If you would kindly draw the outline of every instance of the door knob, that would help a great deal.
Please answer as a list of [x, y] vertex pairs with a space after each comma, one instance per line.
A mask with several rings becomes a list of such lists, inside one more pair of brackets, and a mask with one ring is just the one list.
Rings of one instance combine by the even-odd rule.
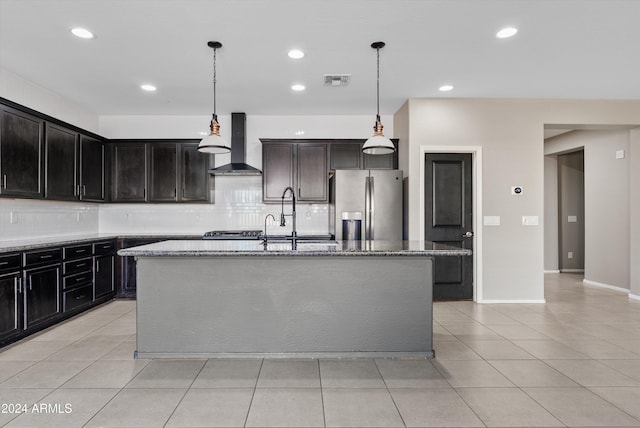
[[473, 237], [473, 232], [469, 231], [466, 232], [466, 233], [461, 236], [467, 238]]

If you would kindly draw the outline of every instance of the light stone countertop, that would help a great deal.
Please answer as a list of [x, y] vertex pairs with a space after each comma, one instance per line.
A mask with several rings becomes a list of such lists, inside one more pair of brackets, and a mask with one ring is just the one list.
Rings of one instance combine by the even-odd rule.
[[211, 257], [240, 256], [455, 256], [472, 255], [471, 250], [425, 241], [368, 241], [298, 242], [296, 250], [292, 250], [291, 243], [284, 241], [270, 241], [266, 250], [260, 240], [244, 241], [175, 240], [171, 240], [119, 250], [118, 255], [125, 256], [148, 257]]

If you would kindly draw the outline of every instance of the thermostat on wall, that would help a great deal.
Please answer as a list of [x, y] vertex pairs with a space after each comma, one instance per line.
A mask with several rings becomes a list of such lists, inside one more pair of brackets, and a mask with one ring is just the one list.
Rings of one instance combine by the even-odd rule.
[[511, 194], [514, 195], [521, 195], [523, 192], [523, 187], [521, 186], [512, 186], [511, 189]]

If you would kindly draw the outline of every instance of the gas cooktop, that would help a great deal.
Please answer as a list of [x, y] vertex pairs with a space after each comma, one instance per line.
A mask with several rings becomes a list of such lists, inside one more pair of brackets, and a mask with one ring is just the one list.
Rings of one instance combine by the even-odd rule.
[[204, 234], [202, 238], [204, 240], [256, 240], [261, 238], [262, 232], [261, 230], [215, 230], [213, 231], [209, 231]]

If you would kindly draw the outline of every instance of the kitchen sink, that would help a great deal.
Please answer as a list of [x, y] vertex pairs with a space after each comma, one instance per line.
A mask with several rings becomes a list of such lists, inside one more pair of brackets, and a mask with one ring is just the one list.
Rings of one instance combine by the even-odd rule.
[[[311, 240], [307, 241], [297, 241], [296, 251], [335, 251], [338, 244], [338, 241], [326, 240], [318, 241]], [[267, 244], [266, 251], [292, 251], [292, 246], [290, 241], [285, 241], [281, 240], [273, 241], [269, 240]], [[255, 244], [264, 249], [264, 244], [262, 242]]]

